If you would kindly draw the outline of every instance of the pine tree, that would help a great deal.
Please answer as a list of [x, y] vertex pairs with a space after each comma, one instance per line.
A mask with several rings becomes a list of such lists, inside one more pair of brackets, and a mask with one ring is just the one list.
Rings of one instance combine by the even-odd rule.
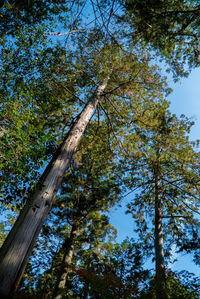
[[[176, 243], [178, 247], [189, 229], [194, 229], [199, 226], [199, 222], [195, 217], [195, 212], [198, 213], [198, 208], [199, 188], [198, 184], [199, 168], [199, 156], [193, 149], [186, 135], [189, 131], [191, 124], [187, 119], [178, 120], [162, 107], [152, 113], [150, 119], [146, 124], [139, 124], [137, 129], [139, 148], [131, 148], [133, 151], [130, 158], [126, 159], [125, 163], [129, 162], [131, 166], [127, 166], [127, 176], [125, 180], [129, 188], [137, 189], [138, 192], [132, 202], [128, 207], [128, 212], [132, 213], [136, 220], [140, 236], [146, 242], [154, 241], [156, 269], [156, 290], [157, 298], [168, 298], [166, 280], [166, 268], [165, 255], [164, 251], [166, 242]], [[151, 225], [146, 224], [148, 218], [153, 219]], [[154, 236], [150, 233], [153, 224]], [[170, 247], [170, 243], [168, 243], [168, 251]], [[133, 164], [130, 159], [134, 160]], [[154, 214], [152, 209], [154, 206]]]

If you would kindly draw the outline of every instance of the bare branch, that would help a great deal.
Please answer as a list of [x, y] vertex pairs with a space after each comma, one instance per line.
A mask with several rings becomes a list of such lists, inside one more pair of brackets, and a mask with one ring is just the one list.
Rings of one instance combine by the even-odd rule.
[[60, 33], [62, 32], [46, 32], [43, 34], [48, 35], [52, 35], [59, 36], [72, 34], [76, 32], [84, 33], [86, 31], [84, 30], [80, 29], [82, 30], [72, 30], [68, 32]]

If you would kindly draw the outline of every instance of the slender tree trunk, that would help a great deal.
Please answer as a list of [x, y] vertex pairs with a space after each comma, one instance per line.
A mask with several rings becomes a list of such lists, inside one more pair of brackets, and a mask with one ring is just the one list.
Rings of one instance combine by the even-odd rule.
[[73, 225], [71, 230], [70, 237], [67, 239], [66, 240], [64, 244], [64, 255], [61, 267], [60, 276], [58, 279], [57, 286], [56, 285], [55, 299], [60, 299], [62, 298], [62, 294], [66, 284], [68, 271], [69, 271], [69, 267], [71, 263], [74, 251], [74, 247], [75, 241], [77, 234], [77, 227], [74, 225]]
[[155, 252], [156, 272], [156, 299], [168, 299], [166, 283], [166, 277], [164, 259], [163, 235], [162, 226], [162, 208], [161, 201], [160, 184], [160, 180], [158, 174], [156, 174], [155, 177]]
[[99, 99], [106, 88], [109, 78], [108, 76], [97, 89], [94, 95], [90, 98], [70, 130], [62, 144], [56, 152], [53, 158], [47, 167], [38, 184], [36, 190], [31, 199], [29, 204], [26, 205], [23, 211], [19, 216], [3, 245], [0, 251], [0, 298], [11, 297], [11, 292], [16, 289], [26, 265], [37, 237], [52, 205], [53, 200], [56, 194], [64, 175], [78, 144], [95, 109]]

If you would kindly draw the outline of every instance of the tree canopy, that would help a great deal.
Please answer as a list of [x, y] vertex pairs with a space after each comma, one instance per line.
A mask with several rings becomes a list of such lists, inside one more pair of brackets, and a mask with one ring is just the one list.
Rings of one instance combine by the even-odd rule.
[[[170, 260], [173, 247], [178, 252], [193, 253], [194, 261], [199, 265], [199, 200], [200, 196], [199, 181], [199, 152], [189, 139], [190, 129], [193, 124], [190, 119], [184, 116], [178, 117], [170, 111], [167, 97], [171, 90], [162, 71], [164, 60], [169, 72], [173, 73], [175, 81], [188, 74], [192, 68], [199, 66], [199, 21], [200, 7], [198, 1], [121, 0], [51, 1], [13, 1], [2, 1], [0, 5], [0, 144], [0, 175], [1, 181], [0, 208], [2, 212], [0, 241], [3, 245], [0, 251], [0, 296], [55, 298], [151, 298], [161, 299], [176, 298], [198, 298], [199, 292], [198, 278], [184, 270], [179, 273], [170, 270]], [[116, 242], [116, 230], [110, 223], [110, 211], [122, 203], [129, 193], [127, 211], [133, 216], [134, 234], [120, 243]], [[155, 270], [149, 269], [146, 262], [150, 259], [155, 261]], [[162, 60], [160, 66], [155, 64]]]

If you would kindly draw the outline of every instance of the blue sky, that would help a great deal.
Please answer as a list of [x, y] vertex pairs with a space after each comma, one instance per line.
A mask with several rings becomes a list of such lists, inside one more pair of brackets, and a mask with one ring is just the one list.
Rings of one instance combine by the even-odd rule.
[[170, 107], [172, 112], [177, 114], [179, 116], [184, 113], [187, 117], [191, 117], [195, 120], [195, 124], [191, 131], [191, 140], [200, 139], [200, 69], [194, 69], [188, 78], [181, 79], [180, 82], [174, 84], [172, 81], [168, 84], [173, 88], [173, 92], [169, 95], [168, 99], [171, 103]]
[[[193, 141], [200, 138], [200, 69], [196, 69], [191, 72], [188, 78], [181, 79], [179, 82], [175, 83], [171, 80], [168, 81], [171, 88], [172, 86], [173, 92], [167, 97], [170, 102], [170, 108], [171, 112], [177, 114], [178, 117], [182, 114], [185, 114], [185, 116], [190, 117], [196, 122], [192, 129], [190, 136], [190, 140]], [[118, 236], [117, 241], [120, 242], [127, 237], [134, 237], [134, 223], [132, 217], [124, 214], [126, 204], [129, 200], [129, 196], [122, 204], [122, 208], [113, 208], [110, 218], [111, 224], [117, 228], [118, 232]], [[191, 257], [188, 254], [183, 256], [178, 256], [178, 261], [170, 267], [174, 270], [187, 270], [196, 274], [199, 275], [200, 269], [192, 261]]]

